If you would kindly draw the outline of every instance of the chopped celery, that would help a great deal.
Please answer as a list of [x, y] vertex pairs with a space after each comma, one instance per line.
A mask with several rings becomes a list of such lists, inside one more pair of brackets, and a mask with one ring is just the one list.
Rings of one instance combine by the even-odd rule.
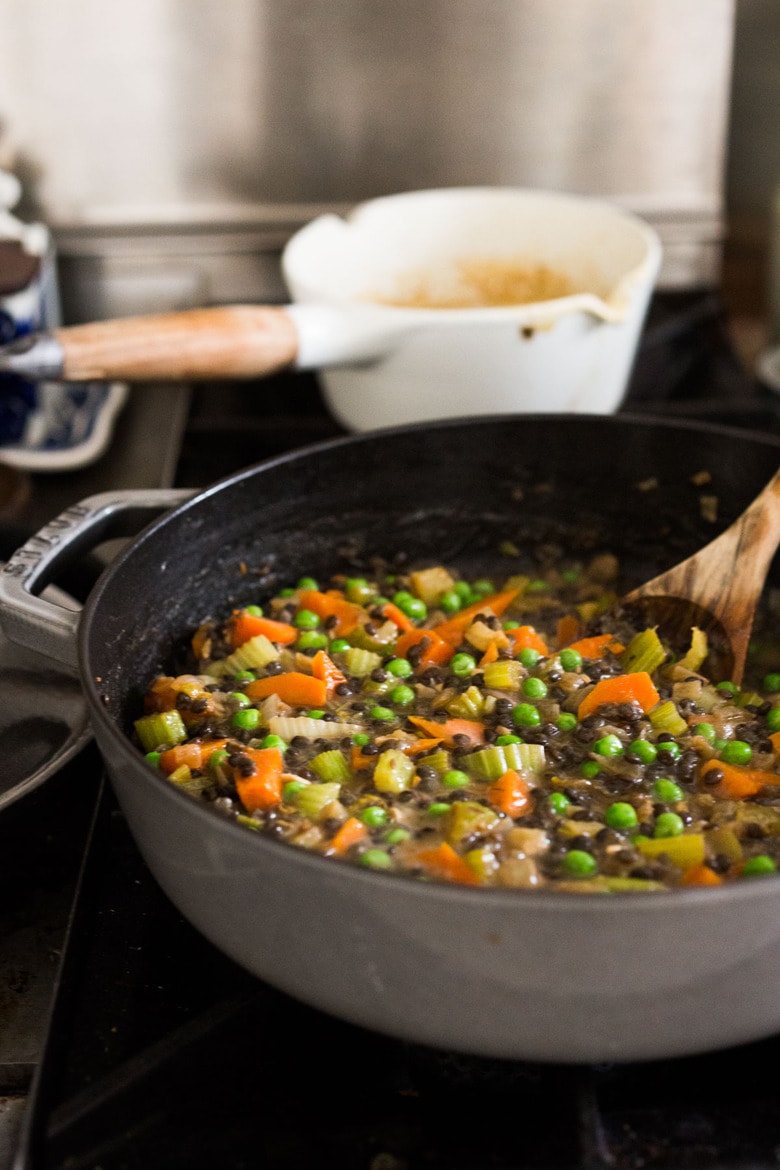
[[485, 699], [479, 688], [472, 685], [465, 691], [458, 695], [447, 704], [447, 712], [455, 718], [462, 718], [470, 720], [478, 720], [484, 712]]
[[491, 688], [513, 690], [518, 689], [525, 673], [522, 663], [515, 659], [503, 659], [487, 664], [483, 670], [484, 685]]
[[251, 638], [226, 658], [210, 663], [208, 669], [210, 675], [217, 677], [237, 674], [243, 671], [261, 669], [280, 657], [280, 652], [265, 635], [260, 634]]
[[313, 739], [319, 738], [336, 739], [344, 738], [362, 732], [363, 726], [359, 723], [329, 721], [311, 718], [307, 716], [272, 716], [268, 722], [269, 732], [280, 737], [287, 743], [297, 736]]
[[449, 752], [445, 748], [441, 748], [436, 751], [418, 760], [418, 766], [424, 765], [433, 768], [438, 774], [443, 774], [451, 769], [451, 761]]
[[148, 752], [162, 747], [169, 748], [185, 741], [187, 737], [187, 731], [181, 716], [177, 709], [146, 715], [135, 721], [134, 727], [144, 749]]
[[499, 868], [499, 862], [493, 850], [486, 846], [470, 849], [465, 855], [464, 859], [479, 879], [483, 882], [488, 882]]
[[415, 763], [399, 749], [390, 748], [379, 754], [374, 772], [373, 780], [376, 790], [387, 793], [399, 793], [409, 788], [415, 772]]
[[355, 646], [344, 652], [344, 662], [348, 673], [355, 678], [367, 677], [376, 669], [381, 666], [382, 660], [381, 655], [369, 649]]
[[349, 767], [341, 751], [337, 749], [332, 749], [320, 753], [311, 760], [309, 765], [323, 781], [343, 783], [349, 779], [351, 774]]
[[708, 850], [713, 856], [720, 855], [727, 857], [733, 862], [740, 860], [743, 854], [742, 846], [735, 832], [726, 825], [705, 832], [705, 840]]
[[456, 843], [473, 834], [486, 832], [495, 825], [499, 818], [493, 810], [475, 801], [463, 801], [459, 800], [452, 804], [442, 819], [444, 833], [447, 840], [452, 844]]
[[653, 729], [657, 732], [664, 732], [674, 735], [682, 735], [688, 728], [687, 721], [681, 716], [673, 701], [669, 700], [660, 704], [647, 715]]
[[293, 793], [289, 802], [304, 815], [312, 820], [318, 820], [326, 806], [338, 800], [341, 784], [330, 782], [309, 784]]
[[364, 625], [359, 626], [347, 636], [353, 647], [381, 653], [389, 648], [398, 636], [398, 628], [394, 622], [388, 620], [372, 633], [368, 633]]
[[642, 671], [652, 674], [662, 665], [667, 656], [655, 629], [648, 628], [634, 636], [620, 657], [621, 666], [626, 673], [633, 673]]
[[691, 642], [688, 650], [680, 661], [680, 665], [693, 672], [697, 672], [701, 667], [708, 654], [708, 641], [706, 633], [694, 625], [691, 630]]
[[664, 854], [668, 855], [673, 864], [685, 869], [695, 865], [703, 864], [705, 857], [705, 839], [703, 833], [691, 833], [675, 837], [657, 838], [636, 838], [635, 845], [644, 856], [654, 858]]
[[509, 770], [540, 773], [545, 767], [545, 753], [542, 745], [519, 743], [500, 745], [493, 745], [463, 757], [463, 766], [479, 778], [492, 781], [497, 779]]

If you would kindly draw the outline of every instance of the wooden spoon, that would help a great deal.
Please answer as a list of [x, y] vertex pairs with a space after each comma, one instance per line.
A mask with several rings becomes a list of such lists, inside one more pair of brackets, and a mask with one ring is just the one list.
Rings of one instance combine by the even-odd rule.
[[767, 485], [736, 521], [719, 536], [689, 558], [626, 595], [620, 606], [630, 617], [658, 627], [660, 633], [674, 646], [689, 645], [691, 626], [698, 626], [709, 637], [708, 672], [715, 680], [728, 679], [741, 685], [748, 645], [757, 606], [771, 561], [780, 543], [780, 473], [779, 469]]

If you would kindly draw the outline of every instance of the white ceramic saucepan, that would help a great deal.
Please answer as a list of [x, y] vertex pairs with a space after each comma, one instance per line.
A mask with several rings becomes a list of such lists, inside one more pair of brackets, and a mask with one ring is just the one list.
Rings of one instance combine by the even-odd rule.
[[348, 429], [359, 430], [480, 413], [556, 412], [611, 413], [621, 404], [662, 254], [657, 234], [640, 219], [612, 205], [584, 197], [509, 188], [459, 188], [405, 193], [365, 202], [346, 217], [319, 216], [292, 237], [282, 255], [282, 269], [294, 303], [284, 306], [234, 305], [64, 328], [0, 352], [0, 367], [34, 377], [113, 381], [260, 377], [287, 368], [319, 370], [330, 409]]

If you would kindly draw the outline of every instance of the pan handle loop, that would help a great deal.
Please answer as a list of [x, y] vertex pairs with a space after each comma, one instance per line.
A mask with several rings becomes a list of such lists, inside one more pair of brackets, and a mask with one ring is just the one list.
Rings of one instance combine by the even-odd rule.
[[52, 659], [67, 667], [75, 667], [77, 663], [76, 635], [81, 611], [61, 607], [38, 595], [61, 569], [108, 539], [136, 535], [143, 526], [162, 513], [180, 505], [196, 493], [186, 490], [156, 489], [104, 493], [90, 497], [67, 508], [12, 554], [0, 573], [0, 624], [9, 640]]

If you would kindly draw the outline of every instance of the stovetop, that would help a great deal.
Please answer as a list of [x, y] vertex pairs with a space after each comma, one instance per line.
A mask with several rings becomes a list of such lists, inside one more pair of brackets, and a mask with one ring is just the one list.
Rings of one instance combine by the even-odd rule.
[[[363, 1170], [766, 1170], [780, 1161], [780, 1101], [771, 1072], [780, 1057], [779, 1038], [707, 1056], [644, 1064], [574, 1067], [482, 1060], [427, 1049], [375, 1035], [298, 1004], [246, 974], [194, 931], [162, 894], [141, 860], [91, 747], [31, 800], [0, 821], [0, 857], [10, 898], [0, 916], [16, 951], [0, 953], [0, 1020], [9, 1020], [24, 1042], [11, 1057], [0, 1026], [0, 1111], [27, 1101], [25, 1116], [15, 1132], [16, 1170], [42, 1170], [270, 1167], [277, 1170], [318, 1166]], [[655, 299], [624, 409], [644, 414], [697, 418], [780, 434], [780, 400], [755, 383], [732, 352], [718, 298], [704, 294]], [[268, 456], [343, 432], [325, 409], [315, 378], [299, 374], [252, 385], [207, 385], [189, 393], [187, 420], [176, 440], [175, 483], [199, 487]]]

